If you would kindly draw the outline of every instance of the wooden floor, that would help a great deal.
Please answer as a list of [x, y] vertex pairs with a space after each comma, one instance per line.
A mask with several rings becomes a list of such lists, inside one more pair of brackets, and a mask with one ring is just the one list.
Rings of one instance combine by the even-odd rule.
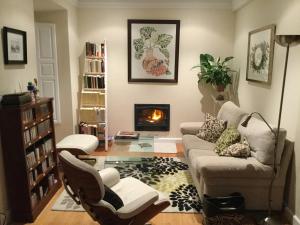
[[[29, 223], [25, 225], [94, 225], [99, 224], [92, 220], [88, 214], [84, 212], [68, 212], [52, 211], [51, 208], [60, 194], [64, 188], [61, 188], [52, 199], [36, 220], [34, 223]], [[200, 214], [184, 213], [161, 213], [155, 217], [151, 221], [152, 225], [202, 225], [202, 217]], [[148, 154], [142, 153], [132, 153], [124, 152], [104, 151], [98, 150], [92, 154], [94, 155], [101, 156], [113, 155], [140, 156], [145, 156]], [[178, 154], [161, 154], [157, 153], [156, 156], [179, 157], [183, 157], [183, 148], [181, 144], [177, 144]], [[150, 153], [149, 156], [155, 155]]]

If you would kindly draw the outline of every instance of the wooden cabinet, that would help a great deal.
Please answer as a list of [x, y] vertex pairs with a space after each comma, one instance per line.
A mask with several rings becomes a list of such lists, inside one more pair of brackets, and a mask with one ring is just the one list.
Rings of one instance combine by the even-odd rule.
[[58, 172], [57, 159], [53, 118], [53, 110], [52, 99], [48, 98], [43, 98], [34, 102], [18, 106], [1, 106], [1, 136], [8, 195], [11, 212], [12, 220], [16, 222], [33, 222], [61, 185]]

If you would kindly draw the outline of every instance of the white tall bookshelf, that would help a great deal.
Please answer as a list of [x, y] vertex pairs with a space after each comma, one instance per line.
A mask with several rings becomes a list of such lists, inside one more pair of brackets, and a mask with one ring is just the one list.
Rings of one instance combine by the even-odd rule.
[[87, 42], [86, 44], [84, 56], [83, 70], [80, 77], [81, 81], [80, 106], [79, 121], [79, 129], [80, 133], [92, 134], [98, 137], [100, 142], [104, 143], [105, 149], [106, 151], [108, 148], [108, 115], [107, 110], [108, 106], [107, 95], [107, 77], [108, 73], [107, 68], [107, 44], [105, 40], [99, 44], [92, 42]]

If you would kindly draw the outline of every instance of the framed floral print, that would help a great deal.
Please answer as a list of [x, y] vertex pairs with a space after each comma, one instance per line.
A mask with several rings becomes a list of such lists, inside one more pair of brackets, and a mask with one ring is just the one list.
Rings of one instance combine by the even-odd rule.
[[249, 81], [271, 84], [272, 73], [273, 61], [274, 50], [275, 36], [275, 25], [269, 25], [250, 32], [249, 31], [248, 44], [247, 70], [246, 76], [246, 80]]
[[26, 32], [24, 31], [19, 30], [7, 27], [3, 27], [2, 34], [3, 32], [3, 43], [4, 59], [4, 63], [7, 64], [27, 64], [27, 47]]
[[128, 20], [128, 82], [149, 82], [172, 83], [178, 83], [178, 60], [179, 48], [180, 20]]

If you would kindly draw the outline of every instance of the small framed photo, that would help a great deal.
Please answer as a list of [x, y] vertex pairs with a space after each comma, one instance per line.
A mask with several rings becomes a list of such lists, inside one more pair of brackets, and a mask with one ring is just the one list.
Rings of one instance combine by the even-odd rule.
[[274, 52], [275, 34], [275, 25], [272, 24], [249, 32], [248, 43], [247, 67], [246, 80], [251, 81], [269, 84], [271, 84], [272, 75], [273, 61]]
[[27, 32], [7, 27], [3, 27], [3, 43], [4, 59], [4, 63], [7, 64], [27, 64], [27, 46], [26, 33]]
[[128, 82], [149, 82], [172, 83], [178, 83], [178, 61], [179, 47], [180, 25], [180, 20], [128, 20]]

